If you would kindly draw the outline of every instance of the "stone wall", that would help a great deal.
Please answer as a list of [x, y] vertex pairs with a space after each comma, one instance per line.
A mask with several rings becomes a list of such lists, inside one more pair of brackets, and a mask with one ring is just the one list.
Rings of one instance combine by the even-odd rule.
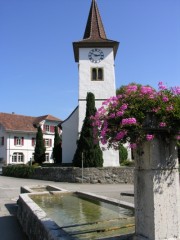
[[18, 208], [17, 217], [21, 225], [23, 230], [26, 234], [28, 237], [28, 239], [35, 240], [53, 240], [62, 239], [70, 240], [74, 239], [70, 236], [53, 221], [49, 218], [47, 216], [45, 212], [36, 204], [30, 198], [28, 194], [21, 194], [19, 197], [18, 204]]
[[84, 183], [100, 183], [104, 184], [117, 183], [133, 183], [134, 181], [134, 168], [126, 167], [115, 167], [93, 168], [85, 168], [84, 167], [83, 172], [81, 168], [69, 167], [38, 167], [40, 168], [36, 168], [33, 174], [30, 178], [37, 179], [55, 181], [59, 182]]

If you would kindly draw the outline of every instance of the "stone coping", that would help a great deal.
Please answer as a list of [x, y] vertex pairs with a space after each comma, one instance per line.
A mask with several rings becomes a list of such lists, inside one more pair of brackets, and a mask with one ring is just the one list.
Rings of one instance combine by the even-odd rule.
[[68, 191], [65, 189], [61, 188], [51, 185], [33, 185], [29, 186], [21, 186], [20, 191], [21, 195], [23, 193], [32, 193], [36, 192], [37, 193], [42, 193], [40, 192], [45, 193], [49, 192], [51, 193], [62, 191]]

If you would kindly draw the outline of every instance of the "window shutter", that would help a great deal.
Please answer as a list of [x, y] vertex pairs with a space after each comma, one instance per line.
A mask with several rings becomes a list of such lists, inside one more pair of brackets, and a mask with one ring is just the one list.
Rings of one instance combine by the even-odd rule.
[[2, 138], [2, 145], [4, 145], [4, 135]]
[[24, 137], [22, 137], [22, 145], [24, 145]]
[[50, 143], [50, 147], [52, 147], [52, 139], [49, 139]]
[[35, 140], [36, 139], [32, 138], [32, 146], [36, 145], [35, 144]]
[[54, 132], [54, 126], [50, 126], [50, 132]]
[[16, 138], [18, 137], [14, 137], [14, 145], [16, 145]]

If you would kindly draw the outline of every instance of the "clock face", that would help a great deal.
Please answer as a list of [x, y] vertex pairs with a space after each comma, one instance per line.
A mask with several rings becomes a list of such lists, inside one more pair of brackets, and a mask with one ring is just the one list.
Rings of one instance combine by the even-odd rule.
[[94, 63], [98, 63], [104, 59], [104, 54], [102, 50], [97, 48], [94, 48], [96, 49], [92, 49], [89, 53], [88, 56], [90, 61]]

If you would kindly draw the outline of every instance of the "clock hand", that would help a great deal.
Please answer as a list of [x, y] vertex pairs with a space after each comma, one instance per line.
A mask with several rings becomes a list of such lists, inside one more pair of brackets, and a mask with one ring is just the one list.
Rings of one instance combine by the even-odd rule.
[[94, 53], [95, 58], [96, 57], [100, 56], [100, 54], [96, 54]]

